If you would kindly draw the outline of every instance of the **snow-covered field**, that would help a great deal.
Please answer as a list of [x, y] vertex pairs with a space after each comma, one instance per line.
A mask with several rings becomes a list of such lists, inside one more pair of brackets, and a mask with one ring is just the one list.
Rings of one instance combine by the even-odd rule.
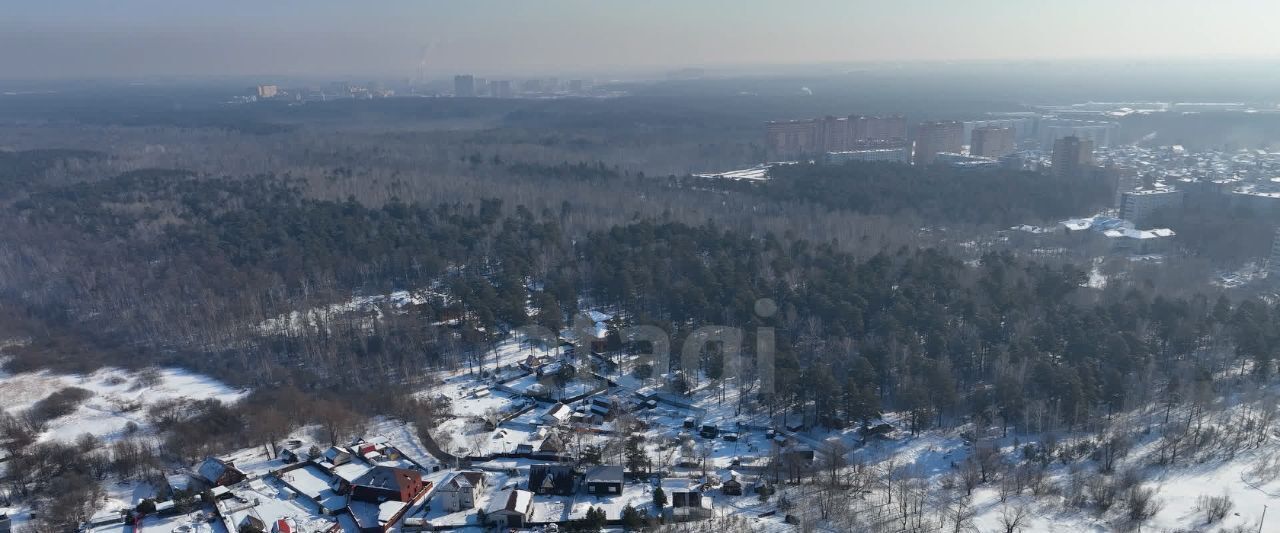
[[761, 164], [747, 168], [722, 172], [702, 173], [693, 174], [696, 177], [718, 179], [743, 180], [759, 181], [768, 179], [768, 172], [771, 167], [781, 165], [790, 165], [797, 164], [797, 161], [780, 161]]
[[695, 174], [696, 177], [721, 179], [742, 180], [765, 180], [769, 169], [769, 165], [764, 164], [744, 169], [715, 173], [707, 173]]
[[[1138, 432], [1153, 416], [1149, 413], [1131, 413], [1119, 427], [1135, 428], [1135, 445], [1118, 463], [1112, 476], [1119, 477], [1133, 471], [1139, 478], [1138, 487], [1153, 490], [1157, 511], [1141, 525], [1143, 531], [1280, 531], [1280, 518], [1266, 508], [1280, 504], [1280, 439], [1273, 433], [1261, 447], [1243, 450], [1230, 459], [1217, 454], [1168, 466], [1157, 464], [1161, 444], [1156, 432]], [[1028, 533], [1053, 532], [1101, 532], [1125, 530], [1133, 526], [1127, 521], [1122, 494], [1112, 508], [1103, 512], [1091, 506], [1080, 508], [1069, 506], [1059, 494], [1051, 491], [1036, 497], [1027, 489], [1002, 501], [999, 481], [979, 485], [971, 495], [972, 531], [1004, 531], [1002, 513], [1022, 507], [1027, 513], [1017, 531]], [[958, 473], [957, 466], [973, 453], [973, 446], [956, 430], [928, 430], [915, 437], [898, 430], [890, 439], [849, 450], [845, 460], [883, 467], [891, 458], [903, 478], [920, 478], [931, 491], [943, 485], [947, 477]], [[1016, 464], [1022, 461], [1019, 446], [1036, 441], [1033, 435], [1010, 436], [993, 439], [1007, 463]], [[1224, 496], [1232, 502], [1232, 507], [1222, 520], [1208, 525], [1201, 498]], [[1062, 491], [1078, 481], [1070, 475], [1070, 466], [1053, 460], [1047, 470], [1046, 483]], [[728, 506], [753, 514], [776, 508], [769, 504], [760, 504], [752, 495], [728, 499]], [[805, 434], [811, 439], [838, 438], [853, 446], [846, 432], [814, 432]], [[1098, 472], [1097, 463], [1084, 457], [1074, 462], [1085, 474]], [[882, 487], [877, 486], [867, 497], [874, 507], [885, 504]], [[944, 512], [941, 502], [931, 499], [926, 508], [932, 513]], [[816, 489], [794, 488], [788, 489], [800, 495]]]
[[315, 307], [301, 311], [295, 311], [265, 320], [257, 325], [258, 331], [268, 334], [299, 334], [305, 331], [327, 331], [331, 321], [346, 314], [356, 313], [361, 315], [357, 321], [363, 328], [372, 325], [372, 321], [381, 319], [384, 306], [394, 309], [400, 309], [410, 305], [419, 305], [435, 299], [447, 302], [447, 296], [431, 290], [398, 290], [384, 295], [354, 296], [349, 301]]
[[[1242, 526], [1245, 531], [1280, 532], [1280, 517], [1273, 515], [1259, 528], [1264, 507], [1280, 504], [1280, 481], [1274, 480], [1258, 483], [1250, 482], [1250, 473], [1265, 452], [1243, 454], [1232, 461], [1207, 463], [1202, 465], [1183, 466], [1151, 471], [1152, 477], [1141, 485], [1145, 488], [1153, 488], [1160, 510], [1142, 529], [1152, 531], [1225, 531]], [[1031, 513], [1021, 532], [1104, 532], [1118, 529], [1119, 525], [1114, 513], [1099, 515], [1088, 511], [1065, 509], [1060, 505], [1038, 501], [1026, 494], [1009, 500], [1008, 506], [1024, 505]], [[1000, 502], [997, 488], [985, 487], [974, 492], [975, 522], [980, 531], [1000, 531], [1001, 513], [1006, 506]], [[1206, 524], [1204, 512], [1197, 507], [1200, 496], [1226, 496], [1235, 504], [1225, 518], [1211, 526]]]
[[211, 378], [177, 369], [160, 369], [154, 384], [140, 378], [138, 373], [116, 368], [107, 368], [85, 375], [56, 374], [46, 371], [10, 375], [0, 372], [0, 407], [13, 414], [29, 408], [38, 401], [59, 390], [69, 387], [76, 387], [90, 391], [92, 395], [70, 414], [50, 421], [40, 439], [70, 441], [83, 434], [88, 433], [108, 441], [124, 436], [126, 425], [132, 422], [145, 431], [147, 426], [146, 408], [164, 400], [185, 399], [195, 400], [216, 399], [230, 404], [242, 398], [246, 391], [235, 390]]

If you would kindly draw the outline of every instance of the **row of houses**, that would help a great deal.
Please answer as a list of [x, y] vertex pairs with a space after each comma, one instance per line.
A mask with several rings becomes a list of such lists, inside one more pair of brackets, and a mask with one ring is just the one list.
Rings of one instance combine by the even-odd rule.
[[[626, 487], [623, 467], [615, 465], [592, 466], [579, 475], [568, 465], [544, 464], [531, 466], [526, 489], [510, 487], [499, 492], [491, 499], [485, 513], [487, 524], [510, 528], [522, 528], [534, 523], [535, 505], [539, 497], [568, 497], [583, 495], [588, 497], [607, 498], [622, 496]], [[700, 484], [690, 480], [673, 479], [661, 484], [669, 498], [670, 508], [658, 511], [677, 520], [703, 519], [711, 516], [711, 497], [704, 496]]]
[[278, 457], [283, 466], [265, 473], [245, 473], [230, 460], [214, 457], [206, 458], [192, 469], [186, 479], [177, 475], [168, 477], [171, 494], [199, 492], [212, 498], [209, 503], [218, 519], [228, 531], [260, 531], [274, 533], [335, 533], [339, 531], [367, 533], [384, 532], [393, 528], [432, 491], [433, 485], [423, 477], [439, 465], [428, 467], [405, 458], [383, 438], [359, 439], [347, 446], [304, 449], [299, 442], [285, 443]]
[[600, 396], [592, 396], [578, 402], [576, 407], [560, 402], [554, 404], [544, 412], [540, 419], [541, 424], [554, 427], [567, 424], [584, 425], [597, 425], [613, 419], [620, 409], [617, 402], [611, 398]]

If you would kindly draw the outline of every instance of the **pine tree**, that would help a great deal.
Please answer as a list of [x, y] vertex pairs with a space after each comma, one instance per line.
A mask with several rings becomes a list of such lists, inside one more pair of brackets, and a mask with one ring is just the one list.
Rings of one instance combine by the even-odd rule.
[[633, 531], [641, 529], [644, 525], [647, 517], [645, 513], [628, 504], [622, 509], [621, 517], [624, 528], [629, 531]]

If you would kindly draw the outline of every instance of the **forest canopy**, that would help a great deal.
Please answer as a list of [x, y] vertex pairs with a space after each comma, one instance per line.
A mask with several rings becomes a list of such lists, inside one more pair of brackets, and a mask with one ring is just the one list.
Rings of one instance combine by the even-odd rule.
[[888, 215], [915, 214], [931, 224], [964, 223], [1005, 227], [1032, 222], [1054, 221], [1106, 208], [1113, 199], [1111, 189], [1102, 176], [1060, 177], [1030, 172], [1001, 169], [980, 170], [960, 169], [940, 165], [926, 168], [882, 162], [850, 162], [838, 165], [814, 164], [774, 165], [769, 172], [769, 180], [739, 184], [734, 188], [746, 188], [776, 199], [804, 201], [857, 212]]

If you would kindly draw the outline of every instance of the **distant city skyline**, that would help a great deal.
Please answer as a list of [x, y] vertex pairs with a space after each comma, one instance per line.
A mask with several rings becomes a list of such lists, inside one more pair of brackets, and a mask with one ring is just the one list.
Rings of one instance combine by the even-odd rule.
[[1280, 44], [1267, 26], [1280, 15], [1280, 5], [1260, 0], [1227, 0], [1211, 3], [1187, 0], [1113, 2], [1100, 0], [1022, 2], [1007, 0], [864, 2], [813, 0], [802, 3], [724, 0], [631, 2], [600, 2], [587, 0], [424, 2], [393, 1], [364, 5], [327, 1], [173, 3], [155, 0], [122, 2], [10, 0], [0, 24], [0, 77], [11, 79], [265, 74], [303, 76], [350, 75], [413, 77], [423, 71], [438, 79], [454, 74], [617, 71], [647, 69], [883, 61], [1045, 60], [1124, 58], [1137, 59], [1280, 58]]

